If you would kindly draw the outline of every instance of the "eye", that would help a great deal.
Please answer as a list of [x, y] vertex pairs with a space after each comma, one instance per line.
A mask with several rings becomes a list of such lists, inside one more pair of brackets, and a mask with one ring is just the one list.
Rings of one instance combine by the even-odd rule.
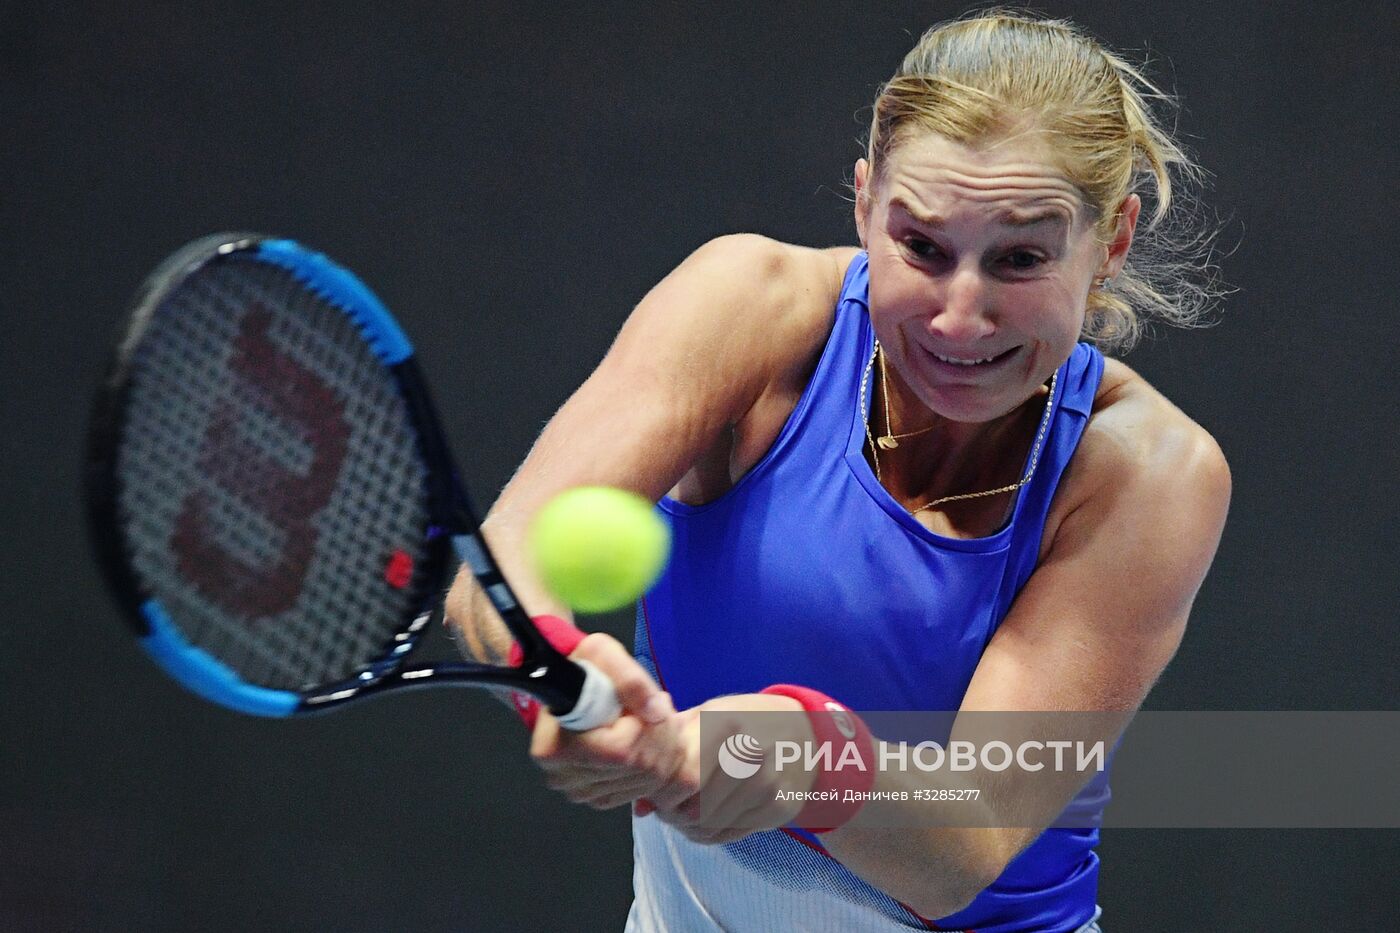
[[912, 254], [921, 259], [928, 259], [938, 254], [938, 250], [936, 246], [928, 241], [918, 238], [909, 238], [904, 241], [905, 248]]
[[1006, 261], [1014, 270], [1025, 271], [1035, 269], [1046, 261], [1037, 254], [1024, 250], [1016, 250], [1006, 255]]

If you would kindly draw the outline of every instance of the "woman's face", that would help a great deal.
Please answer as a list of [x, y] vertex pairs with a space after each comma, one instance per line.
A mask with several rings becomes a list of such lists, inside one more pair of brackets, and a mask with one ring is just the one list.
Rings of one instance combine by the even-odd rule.
[[[1116, 274], [1122, 263], [1118, 251], [1095, 242], [1091, 215], [1077, 191], [1053, 163], [1050, 149], [1032, 134], [974, 149], [932, 133], [899, 142], [887, 159], [881, 181], [873, 190], [864, 159], [856, 167], [858, 231], [869, 255], [871, 320], [890, 364], [928, 409], [958, 422], [985, 422], [1006, 414], [1030, 398], [1071, 353], [1083, 327], [1088, 292], [1097, 276]], [[1120, 253], [1125, 256], [1140, 203], [1134, 195], [1123, 204], [1128, 233]]]

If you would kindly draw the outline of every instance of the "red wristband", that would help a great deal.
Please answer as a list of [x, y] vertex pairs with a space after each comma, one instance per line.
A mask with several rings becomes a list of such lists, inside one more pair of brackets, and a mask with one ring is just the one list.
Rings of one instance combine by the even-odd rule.
[[875, 780], [873, 738], [863, 720], [846, 706], [818, 691], [796, 685], [778, 684], [766, 688], [760, 693], [787, 696], [800, 702], [808, 714], [817, 748], [829, 745], [830, 767], [821, 769], [811, 789], [819, 797], [808, 801], [791, 824], [817, 834], [828, 832], [848, 822], [860, 809]]
[[[539, 615], [531, 619], [547, 642], [567, 658], [585, 637], [585, 633], [566, 620], [550, 615]], [[515, 710], [528, 729], [532, 730], [537, 720], [540, 706], [539, 700], [527, 693], [511, 690], [510, 697]], [[513, 642], [510, 650], [508, 661], [511, 666], [518, 666], [523, 662], [524, 652], [518, 642]]]

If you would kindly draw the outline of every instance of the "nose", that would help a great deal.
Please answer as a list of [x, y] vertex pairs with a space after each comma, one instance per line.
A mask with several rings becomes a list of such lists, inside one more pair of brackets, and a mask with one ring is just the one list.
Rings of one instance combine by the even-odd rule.
[[942, 301], [929, 322], [929, 333], [941, 340], [961, 346], [969, 345], [991, 335], [995, 330], [988, 303], [989, 285], [979, 268], [973, 267], [959, 267], [946, 277], [942, 291]]

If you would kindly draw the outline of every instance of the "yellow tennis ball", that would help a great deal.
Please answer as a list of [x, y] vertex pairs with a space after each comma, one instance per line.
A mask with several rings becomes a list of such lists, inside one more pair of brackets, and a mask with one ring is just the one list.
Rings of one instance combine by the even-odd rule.
[[536, 516], [529, 530], [528, 546], [545, 585], [573, 609], [591, 614], [619, 609], [641, 596], [654, 582], [665, 565], [670, 549], [670, 530], [646, 499], [629, 491], [608, 487], [576, 487], [553, 498]]

